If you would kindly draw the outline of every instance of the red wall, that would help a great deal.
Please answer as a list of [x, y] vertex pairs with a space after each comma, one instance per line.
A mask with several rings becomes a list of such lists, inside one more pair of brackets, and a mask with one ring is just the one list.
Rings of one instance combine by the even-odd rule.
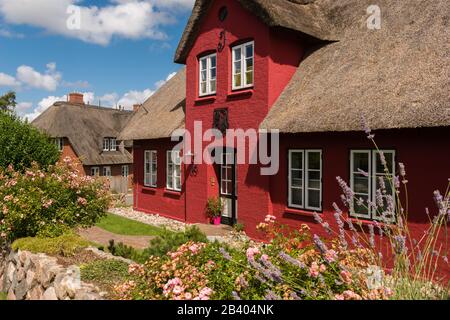
[[[158, 139], [160, 140], [134, 141], [134, 150], [133, 154], [134, 160], [134, 179], [135, 183], [134, 190], [134, 208], [143, 212], [165, 216], [184, 221], [185, 219], [185, 199], [184, 184], [181, 192], [175, 192], [166, 190], [166, 151], [171, 149], [176, 145], [169, 139]], [[156, 188], [144, 187], [144, 150], [157, 150], [157, 160], [158, 172]], [[184, 179], [184, 173], [182, 173], [182, 179]]]
[[[228, 108], [230, 128], [240, 128], [245, 130], [251, 128], [257, 128], [267, 114], [272, 104], [281, 93], [297, 69], [303, 54], [300, 42], [291, 34], [272, 31], [247, 10], [243, 9], [237, 1], [225, 0], [216, 0], [213, 5], [201, 28], [199, 35], [187, 59], [186, 129], [193, 133], [194, 121], [202, 121], [204, 131], [213, 127], [213, 111], [218, 108]], [[260, 220], [256, 212], [267, 213], [270, 207], [269, 190], [269, 178], [259, 176], [259, 169], [245, 165], [241, 165], [237, 168], [239, 201], [238, 216], [239, 220], [254, 221]], [[186, 213], [190, 222], [205, 222], [205, 207], [208, 197], [218, 195], [217, 182], [218, 178], [213, 166], [199, 165], [197, 177], [189, 176], [186, 182]], [[231, 54], [231, 49], [234, 44], [246, 42], [253, 40], [255, 44], [255, 56], [254, 63], [255, 77], [253, 89], [233, 92], [231, 88], [232, 67]], [[225, 49], [221, 52], [217, 52], [217, 94], [208, 98], [199, 98], [198, 91], [198, 58], [206, 53], [215, 51], [220, 41], [219, 36], [222, 31], [226, 31], [226, 38]], [[224, 22], [220, 22], [218, 18], [219, 9], [226, 4], [228, 8], [228, 17]]]

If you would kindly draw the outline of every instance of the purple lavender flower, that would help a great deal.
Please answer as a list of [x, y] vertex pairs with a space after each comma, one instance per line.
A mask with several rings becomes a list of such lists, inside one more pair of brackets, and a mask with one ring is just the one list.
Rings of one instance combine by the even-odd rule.
[[401, 255], [403, 253], [407, 250], [406, 245], [406, 237], [401, 235], [396, 235], [398, 236], [394, 236], [394, 251], [397, 255]]
[[336, 204], [333, 204], [334, 208], [335, 206], [336, 211], [334, 215], [336, 221], [339, 229], [339, 239], [342, 246], [345, 250], [348, 246], [348, 244], [346, 240], [345, 233], [345, 228], [344, 230], [345, 225], [341, 218], [342, 214], [342, 211], [338, 208]]
[[327, 234], [331, 235], [332, 234], [332, 230], [328, 222], [324, 222], [323, 224], [322, 222], [322, 227], [324, 228], [327, 233]]
[[447, 209], [444, 203], [444, 201], [443, 197], [440, 192], [441, 191], [436, 190], [434, 193], [434, 199], [439, 210], [439, 215], [442, 216], [447, 214]]
[[368, 139], [373, 140], [375, 136], [376, 135], [372, 134], [370, 127], [369, 128], [368, 124], [364, 115], [361, 115], [361, 125], [363, 129], [366, 134]]
[[313, 212], [313, 214], [314, 218], [317, 223], [322, 224], [323, 222], [322, 218], [321, 217], [317, 212]]
[[384, 206], [384, 202], [381, 190], [379, 189], [377, 189], [376, 192], [376, 203], [379, 208], [383, 208]]
[[313, 238], [315, 244], [318, 249], [321, 253], [321, 254], [325, 254], [328, 250], [327, 246], [323, 243], [319, 236], [315, 234]]
[[394, 179], [394, 185], [396, 189], [399, 189], [400, 187], [400, 180], [399, 176], [395, 176]]
[[442, 258], [444, 262], [448, 264], [448, 257], [447, 256], [443, 256]]
[[284, 252], [280, 252], [279, 255], [280, 258], [286, 262], [290, 264], [300, 268], [303, 269], [306, 267], [305, 264], [294, 258]]
[[385, 171], [389, 171], [387, 169], [387, 163], [384, 152], [381, 151], [379, 152], [380, 160], [383, 166]]
[[341, 177], [336, 177], [337, 181], [342, 190], [343, 190], [346, 200], [347, 203], [350, 204], [355, 195], [354, 191], [353, 191]]
[[232, 259], [231, 255], [223, 248], [221, 247], [219, 250], [223, 257], [227, 260], [231, 261]]
[[387, 193], [386, 192], [386, 185], [384, 179], [384, 177], [379, 177], [378, 181], [379, 179], [379, 182], [380, 188], [383, 194]]
[[358, 168], [357, 170], [358, 172], [359, 173], [365, 177], [369, 177], [369, 173], [363, 170]]
[[280, 300], [282, 299], [271, 290], [267, 290], [265, 298], [265, 300]]
[[354, 232], [358, 232], [357, 231], [353, 224], [351, 220], [349, 219], [347, 222], [350, 230]]

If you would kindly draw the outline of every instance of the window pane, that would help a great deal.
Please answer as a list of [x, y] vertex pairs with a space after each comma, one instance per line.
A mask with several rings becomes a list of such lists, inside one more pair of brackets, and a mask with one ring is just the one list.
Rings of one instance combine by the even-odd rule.
[[364, 176], [360, 174], [354, 174], [353, 183], [353, 189], [355, 193], [362, 194], [368, 194], [369, 192], [369, 178]]
[[207, 60], [205, 59], [201, 59], [201, 70], [206, 70], [207, 68]]
[[295, 188], [291, 189], [291, 200], [293, 205], [297, 205], [302, 206], [303, 204], [303, 191], [302, 189], [298, 189]]
[[246, 58], [253, 57], [253, 44], [249, 45], [247, 45], [246, 48]]
[[321, 168], [321, 154], [318, 152], [308, 152], [307, 157], [308, 155], [308, 169], [320, 170]]
[[235, 61], [240, 61], [241, 59], [241, 48], [239, 47], [234, 49], [233, 48], [234, 56]]
[[216, 57], [215, 55], [211, 57], [210, 60], [210, 66], [211, 68], [215, 68], [216, 66]]
[[175, 180], [176, 185], [175, 188], [177, 190], [181, 190], [181, 178], [179, 177], [178, 176]]
[[298, 152], [294, 152], [292, 153], [291, 154], [291, 168], [296, 169], [303, 169], [303, 153]]
[[210, 90], [211, 92], [215, 92], [216, 90], [216, 80], [212, 80], [210, 83]]
[[309, 171], [308, 174], [308, 188], [319, 189], [321, 188], [321, 182], [320, 171]]
[[206, 81], [207, 73], [206, 69], [205, 71], [202, 71], [201, 74], [201, 81], [204, 82]]
[[216, 77], [216, 68], [214, 68], [210, 70], [210, 77], [211, 79], [215, 79]]
[[249, 71], [251, 72], [246, 72], [246, 85], [250, 85], [253, 84], [253, 71]]
[[236, 74], [234, 77], [234, 83], [236, 87], [240, 87], [241, 85], [241, 74], [239, 73], [240, 74]]
[[320, 198], [320, 191], [318, 190], [308, 190], [308, 207], [316, 208], [320, 208], [321, 207]]
[[298, 170], [293, 170], [292, 173], [292, 177], [291, 186], [294, 187], [303, 187], [303, 182], [302, 171]]
[[[383, 153], [386, 160], [387, 166], [389, 173], [393, 173], [393, 166], [392, 168], [393, 162], [393, 153], [391, 152], [385, 152], [387, 151], [383, 152]], [[382, 162], [381, 161], [381, 157], [380, 153], [377, 152], [376, 155], [376, 173], [384, 173], [384, 170], [385, 168]]]
[[353, 164], [354, 162], [353, 170], [354, 172], [358, 172], [358, 169], [360, 169], [366, 172], [370, 171], [369, 170], [369, 154], [367, 153], [354, 153], [353, 156]]
[[239, 61], [240, 62], [235, 62], [234, 65], [235, 69], [234, 70], [235, 74], [240, 74], [241, 72], [241, 62]]

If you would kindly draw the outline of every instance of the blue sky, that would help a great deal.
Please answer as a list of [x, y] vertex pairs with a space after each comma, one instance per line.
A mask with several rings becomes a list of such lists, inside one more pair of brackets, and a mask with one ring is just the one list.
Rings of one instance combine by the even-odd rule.
[[0, 0], [0, 94], [10, 90], [17, 91], [18, 110], [19, 114], [32, 120], [56, 100], [60, 100], [69, 92], [76, 91], [85, 93], [85, 101], [96, 104], [100, 98], [102, 106], [111, 106], [119, 104], [131, 109], [133, 103], [141, 103], [169, 77], [182, 66], [173, 63], [174, 53], [190, 13], [194, 0]]

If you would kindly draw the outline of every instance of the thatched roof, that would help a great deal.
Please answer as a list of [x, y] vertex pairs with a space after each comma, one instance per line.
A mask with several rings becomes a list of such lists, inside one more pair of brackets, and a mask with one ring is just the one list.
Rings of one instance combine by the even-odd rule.
[[127, 150], [112, 152], [102, 152], [103, 137], [117, 137], [131, 117], [132, 113], [128, 111], [121, 111], [109, 108], [105, 108], [81, 104], [75, 104], [67, 102], [56, 102], [31, 123], [35, 126], [42, 130], [52, 137], [67, 138], [77, 155], [84, 165], [99, 165], [128, 164], [133, 162], [131, 154]]
[[[322, 8], [315, 3], [315, 0], [238, 0], [243, 7], [251, 12], [264, 23], [270, 27], [279, 27], [295, 31], [314, 38], [322, 40], [336, 40], [338, 36], [334, 27], [324, 15]], [[178, 47], [175, 56], [175, 62], [184, 64], [200, 30], [203, 21], [213, 3], [211, 0], [197, 0]]]
[[186, 82], [186, 71], [184, 66], [174, 77], [167, 82], [140, 107], [118, 138], [125, 140], [140, 140], [165, 138], [170, 137], [174, 130], [184, 128], [185, 118]]
[[367, 18], [366, 11], [372, 0], [316, 0], [316, 4], [323, 8], [325, 15], [341, 34], [339, 42], [329, 44], [311, 52], [301, 63], [297, 72], [260, 127], [265, 129], [274, 128], [286, 133], [361, 130], [360, 115], [364, 114], [370, 126], [375, 129], [406, 128], [450, 126], [450, 0], [435, 0], [431, 1], [417, 0], [400, 1], [396, 0], [379, 0], [375, 2], [381, 8], [382, 22], [381, 30], [368, 30], [366, 22]]

